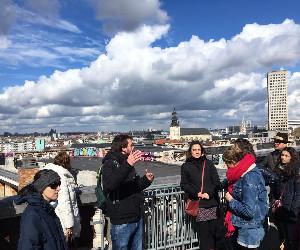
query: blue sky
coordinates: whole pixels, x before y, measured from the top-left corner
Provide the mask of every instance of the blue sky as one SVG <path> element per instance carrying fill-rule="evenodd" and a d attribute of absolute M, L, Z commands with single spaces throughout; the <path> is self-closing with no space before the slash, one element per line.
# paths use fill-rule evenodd
<path fill-rule="evenodd" d="M 254 125 L 264 125 L 267 118 L 267 103 L 266 76 L 267 70 L 288 69 L 289 119 L 299 119 L 300 113 L 299 103 L 300 91 L 300 28 L 299 1 L 293 0 L 283 1 L 237 1 L 121 0 L 76 0 L 72 1 L 46 0 L 1 0 L 0 5 L 0 115 L 1 125 L 0 132 L 48 132 L 53 126 L 58 132 L 73 131 L 122 131 L 140 129 L 169 129 L 173 107 L 176 108 L 181 126 L 188 127 L 224 128 L 229 125 L 240 123 L 243 116 Z"/>

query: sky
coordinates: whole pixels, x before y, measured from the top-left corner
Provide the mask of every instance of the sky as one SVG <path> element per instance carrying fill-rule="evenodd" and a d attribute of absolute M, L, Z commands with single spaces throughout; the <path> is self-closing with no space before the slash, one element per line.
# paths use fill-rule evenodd
<path fill-rule="evenodd" d="M 0 134 L 7 132 L 16 133 L 49 132 L 52 127 L 58 132 L 121 131 L 145 130 L 150 129 L 169 130 L 173 108 L 176 109 L 181 127 L 190 128 L 204 127 L 209 129 L 220 128 L 240 124 L 243 117 L 253 125 L 264 125 L 268 118 L 267 89 L 266 75 L 268 71 L 283 69 L 288 70 L 288 93 L 289 119 L 300 119 L 300 0 L 264 0 L 225 1 L 221 0 L 73 0 L 0 0 Z"/>

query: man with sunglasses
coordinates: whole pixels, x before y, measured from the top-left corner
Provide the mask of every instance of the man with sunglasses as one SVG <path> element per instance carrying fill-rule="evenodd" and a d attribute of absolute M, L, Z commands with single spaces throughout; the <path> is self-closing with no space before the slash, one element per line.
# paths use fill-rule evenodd
<path fill-rule="evenodd" d="M 134 147 L 132 141 L 132 137 L 127 135 L 117 135 L 114 139 L 111 146 L 111 151 L 107 153 L 103 160 L 102 174 L 103 176 L 103 190 L 106 197 L 106 210 L 111 222 L 111 232 L 112 250 L 127 249 L 142 250 L 142 233 L 143 223 L 141 213 L 142 198 L 141 196 L 144 189 L 151 185 L 154 177 L 152 173 L 148 173 L 146 168 L 146 174 L 142 177 L 138 176 L 133 165 L 141 159 L 141 151 L 133 151 Z"/>
<path fill-rule="evenodd" d="M 267 168 L 273 171 L 274 171 L 275 166 L 278 162 L 280 159 L 281 151 L 285 148 L 287 147 L 287 143 L 289 143 L 288 139 L 288 135 L 289 134 L 285 133 L 278 132 L 274 138 L 274 151 L 268 154 L 264 161 L 262 165 Z"/>

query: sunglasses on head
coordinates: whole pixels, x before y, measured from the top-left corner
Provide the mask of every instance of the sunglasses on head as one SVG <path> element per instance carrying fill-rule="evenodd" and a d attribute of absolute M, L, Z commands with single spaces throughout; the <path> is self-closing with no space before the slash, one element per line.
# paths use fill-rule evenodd
<path fill-rule="evenodd" d="M 51 189 L 55 189 L 62 184 L 61 183 L 60 181 L 56 181 L 56 182 L 51 183 L 48 185 Z"/>

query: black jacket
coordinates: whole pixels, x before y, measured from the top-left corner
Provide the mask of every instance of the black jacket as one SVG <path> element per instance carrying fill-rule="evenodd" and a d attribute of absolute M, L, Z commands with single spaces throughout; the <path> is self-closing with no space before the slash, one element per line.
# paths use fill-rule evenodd
<path fill-rule="evenodd" d="M 106 197 L 106 209 L 108 217 L 110 217 L 111 223 L 115 225 L 137 222 L 141 217 L 142 191 L 146 188 L 151 185 L 151 183 L 146 176 L 141 177 L 137 175 L 134 167 L 127 163 L 127 158 L 128 156 L 118 152 L 113 152 L 109 151 L 102 161 L 104 164 L 102 168 L 103 184 L 103 190 Z"/>
<path fill-rule="evenodd" d="M 283 193 L 282 200 L 282 208 L 279 212 L 278 216 L 279 220 L 283 222 L 284 223 L 295 223 L 297 219 L 299 212 L 300 190 L 300 184 L 298 181 L 299 176 L 298 175 L 293 177 L 286 180 L 284 179 L 279 180 L 275 185 L 274 196 L 275 199 L 279 199 L 284 186 L 284 183 L 287 182 L 287 184 Z"/>
<path fill-rule="evenodd" d="M 256 166 L 259 170 L 263 176 L 263 177 L 265 181 L 265 185 L 269 185 L 275 183 L 279 180 L 279 178 L 274 172 L 267 168 L 260 166 L 256 161 Z"/>
<path fill-rule="evenodd" d="M 189 198 L 193 200 L 197 200 L 198 193 L 201 192 L 202 180 L 202 175 L 204 160 L 206 160 L 204 174 L 203 193 L 208 193 L 210 200 L 205 199 L 201 199 L 199 203 L 199 207 L 208 208 L 213 207 L 218 205 L 218 192 L 220 181 L 218 173 L 216 168 L 210 160 L 206 159 L 206 156 L 201 156 L 199 159 L 193 158 L 187 161 L 182 165 L 181 170 L 181 187 L 185 192 Z"/>
<path fill-rule="evenodd" d="M 31 195 L 20 197 L 18 195 L 14 202 L 19 205 L 25 202 L 28 204 L 21 218 L 20 229 L 21 232 L 19 242 L 18 249 L 21 250 L 35 249 L 54 250 L 64 250 L 68 249 L 66 243 L 66 241 L 61 224 L 59 219 L 56 215 L 53 207 L 40 195 L 36 193 L 29 194 Z"/>
<path fill-rule="evenodd" d="M 279 150 L 275 150 L 267 155 L 262 163 L 262 166 L 273 171 L 274 171 L 275 167 L 278 163 L 280 160 L 281 151 Z"/>

